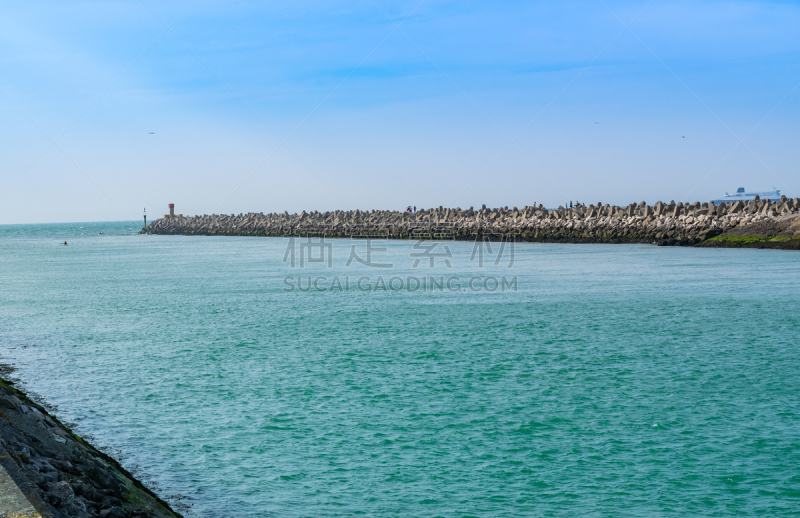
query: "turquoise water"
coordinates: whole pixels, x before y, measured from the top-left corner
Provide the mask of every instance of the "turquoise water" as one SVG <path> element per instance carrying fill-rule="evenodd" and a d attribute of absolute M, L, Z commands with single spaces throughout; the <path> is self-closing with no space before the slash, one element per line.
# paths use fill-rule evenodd
<path fill-rule="evenodd" d="M 283 262 L 288 239 L 134 235 L 139 223 L 0 226 L 0 355 L 34 391 L 59 407 L 59 414 L 100 445 L 120 451 L 126 466 L 138 466 L 167 495 L 181 493 L 197 516 L 737 516 L 798 514 L 800 499 L 800 254 L 784 251 L 683 249 L 646 246 L 517 244 L 513 265 L 471 262 L 472 243 L 449 243 L 452 269 L 436 260 L 435 276 L 517 275 L 517 291 L 285 291 L 284 276 L 430 275 L 427 258 L 413 270 L 413 242 L 375 243 L 389 249 L 372 260 L 395 263 L 391 271 L 345 263 L 354 242 L 364 258 L 365 242 L 333 241 L 332 264 L 308 263 L 302 271 Z"/>

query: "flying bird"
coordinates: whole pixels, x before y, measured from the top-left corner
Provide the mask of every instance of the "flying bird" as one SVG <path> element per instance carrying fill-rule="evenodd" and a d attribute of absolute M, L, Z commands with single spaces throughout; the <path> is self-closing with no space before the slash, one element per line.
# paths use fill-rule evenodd
<path fill-rule="evenodd" d="M 151 135 L 155 133 L 153 132 L 148 132 L 148 134 L 152 134 Z"/>

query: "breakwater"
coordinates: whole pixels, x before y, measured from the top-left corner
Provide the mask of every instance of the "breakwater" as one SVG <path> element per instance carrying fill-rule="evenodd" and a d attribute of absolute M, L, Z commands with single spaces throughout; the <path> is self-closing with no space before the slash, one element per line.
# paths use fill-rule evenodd
<path fill-rule="evenodd" d="M 633 204 L 623 207 L 600 203 L 587 206 L 547 209 L 541 205 L 478 209 L 444 208 L 424 209 L 413 213 L 386 210 L 285 213 L 256 213 L 163 218 L 152 222 L 140 233 L 190 235 L 301 236 L 401 239 L 451 239 L 460 240 L 513 238 L 520 241 L 545 242 L 652 243 L 663 245 L 696 245 L 727 233 L 736 228 L 752 227 L 758 236 L 800 243 L 800 228 L 795 229 L 791 222 L 800 214 L 800 199 L 783 197 L 780 201 L 761 200 L 728 202 L 716 205 L 712 202 Z"/>
<path fill-rule="evenodd" d="M 145 518 L 180 518 L 178 514 L 109 456 L 101 452 L 73 433 L 43 407 L 30 399 L 7 379 L 0 378 L 0 469 L 12 480 L 6 480 L 7 492 L 13 491 L 20 495 L 11 503 L 21 509 L 28 500 L 35 512 L 10 512 L 0 507 L 0 516 L 52 518 L 98 516 L 108 518 L 138 517 Z"/>

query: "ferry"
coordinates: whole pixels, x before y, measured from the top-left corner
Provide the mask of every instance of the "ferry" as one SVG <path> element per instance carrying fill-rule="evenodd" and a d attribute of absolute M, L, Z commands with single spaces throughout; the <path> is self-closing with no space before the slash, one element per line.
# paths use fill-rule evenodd
<path fill-rule="evenodd" d="M 719 204 L 723 202 L 750 201 L 754 199 L 757 194 L 761 200 L 768 199 L 772 201 L 780 201 L 781 195 L 780 190 L 776 190 L 764 192 L 746 192 L 744 187 L 739 187 L 735 193 L 725 193 L 725 196 L 719 199 L 712 200 L 714 204 Z"/>

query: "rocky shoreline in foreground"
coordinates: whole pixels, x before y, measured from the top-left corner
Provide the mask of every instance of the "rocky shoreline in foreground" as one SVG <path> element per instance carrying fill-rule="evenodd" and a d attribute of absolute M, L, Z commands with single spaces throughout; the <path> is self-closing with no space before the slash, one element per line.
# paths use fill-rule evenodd
<path fill-rule="evenodd" d="M 712 202 L 633 204 L 624 207 L 600 204 L 568 208 L 548 209 L 536 204 L 522 208 L 466 209 L 441 207 L 414 212 L 384 211 L 379 210 L 361 211 L 304 212 L 300 214 L 252 213 L 235 215 L 169 216 L 154 221 L 139 232 L 145 234 L 306 237 L 459 240 L 486 239 L 490 240 L 513 239 L 517 241 L 558 243 L 645 243 L 666 246 L 695 246 L 800 249 L 800 198 L 788 199 L 784 196 L 778 201 L 762 200 L 727 202 L 716 205 Z"/>
<path fill-rule="evenodd" d="M 79 518 L 92 517 L 115 518 L 177 518 L 182 517 L 109 456 L 99 451 L 75 434 L 42 406 L 33 401 L 10 381 L 0 377 L 0 466 L 7 474 L 36 511 L 25 513 L 0 511 L 0 517 Z"/>

